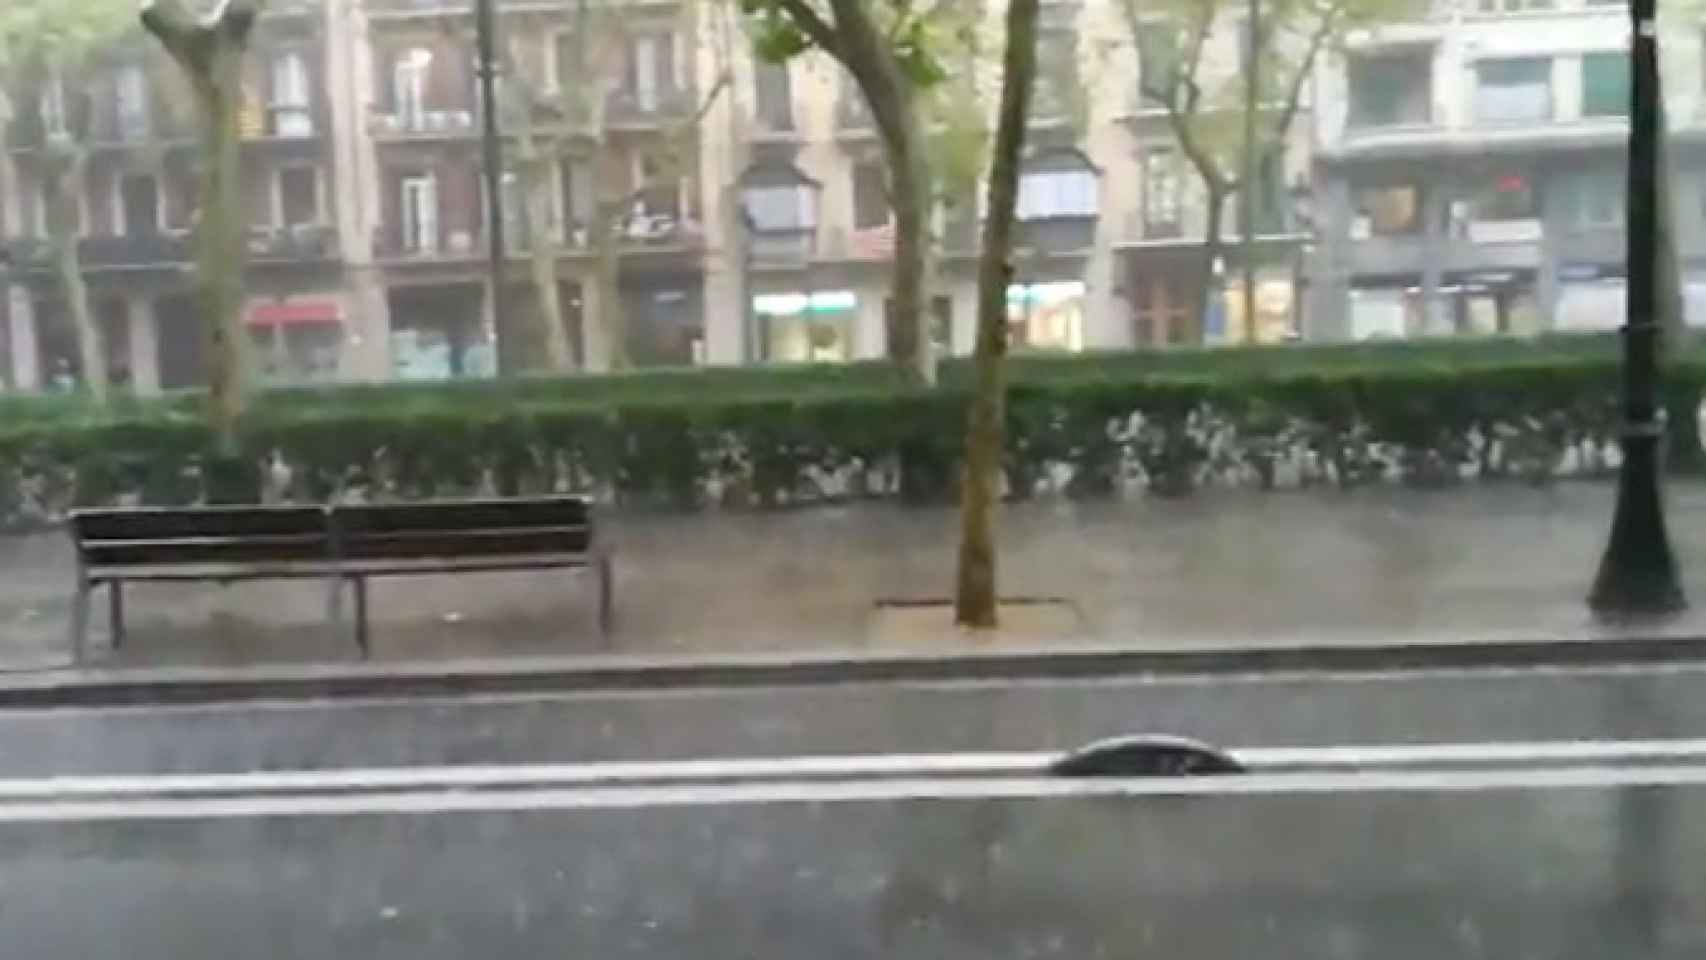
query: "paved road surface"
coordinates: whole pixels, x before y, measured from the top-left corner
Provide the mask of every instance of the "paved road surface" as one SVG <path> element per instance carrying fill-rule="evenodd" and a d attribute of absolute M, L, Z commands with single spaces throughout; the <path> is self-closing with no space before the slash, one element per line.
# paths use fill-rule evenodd
<path fill-rule="evenodd" d="M 0 777 L 112 773 L 219 772 L 428 764 L 562 762 L 857 753 L 925 753 L 1067 749 L 1104 736 L 1134 732 L 1180 733 L 1229 746 L 1407 743 L 1465 741 L 1706 737 L 1706 667 L 1412 673 L 1382 676 L 1019 681 L 643 691 L 422 700 L 0 711 Z"/>
<path fill-rule="evenodd" d="M 1328 784 L 1251 778 L 1231 792 L 1169 796 L 1169 786 L 1113 782 L 1007 781 L 980 795 L 963 785 L 917 781 L 784 787 L 732 802 L 725 787 L 696 796 L 661 791 L 395 795 L 330 801 L 313 812 L 234 799 L 72 809 L 52 804 L 0 805 L 0 939 L 21 956 L 174 960 L 352 957 L 421 960 L 589 957 L 640 960 L 806 960 L 881 957 L 899 960 L 1284 957 L 1371 960 L 1698 958 L 1706 948 L 1706 768 L 1532 772 L 1464 780 L 1350 776 Z"/>

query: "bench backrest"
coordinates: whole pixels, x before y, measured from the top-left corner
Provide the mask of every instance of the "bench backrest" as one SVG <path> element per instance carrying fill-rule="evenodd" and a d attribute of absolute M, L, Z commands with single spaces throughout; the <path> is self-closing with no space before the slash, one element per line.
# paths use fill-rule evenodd
<path fill-rule="evenodd" d="M 328 550 L 326 509 L 322 507 L 239 507 L 152 508 L 74 511 L 69 519 L 71 532 L 84 562 L 92 566 L 237 563 L 324 559 Z"/>
<path fill-rule="evenodd" d="M 592 526 L 588 501 L 575 497 L 332 506 L 146 508 L 74 511 L 70 518 L 71 532 L 83 562 L 90 566 L 143 566 L 181 564 L 236 564 L 293 561 L 392 559 L 580 553 L 592 548 Z"/>
<path fill-rule="evenodd" d="M 582 498 L 552 497 L 522 499 L 337 506 L 330 516 L 336 532 L 334 545 L 343 558 L 352 560 L 583 553 L 592 546 L 592 526 L 587 502 Z"/>

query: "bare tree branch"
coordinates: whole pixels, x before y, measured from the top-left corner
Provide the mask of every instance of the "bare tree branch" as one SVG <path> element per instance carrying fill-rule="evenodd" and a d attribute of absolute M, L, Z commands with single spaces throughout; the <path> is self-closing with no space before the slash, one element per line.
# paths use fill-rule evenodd
<path fill-rule="evenodd" d="M 777 7 L 786 12 L 795 25 L 816 45 L 835 58 L 844 62 L 845 53 L 838 32 L 805 0 L 777 0 Z"/>
<path fill-rule="evenodd" d="M 1268 144 L 1262 151 L 1263 158 L 1268 159 L 1279 151 L 1300 104 L 1302 92 L 1320 52 L 1335 27 L 1338 14 L 1343 9 L 1342 5 L 1334 5 L 1325 11 L 1317 28 L 1310 36 L 1305 55 L 1293 77 L 1280 113 L 1276 120 Z"/>

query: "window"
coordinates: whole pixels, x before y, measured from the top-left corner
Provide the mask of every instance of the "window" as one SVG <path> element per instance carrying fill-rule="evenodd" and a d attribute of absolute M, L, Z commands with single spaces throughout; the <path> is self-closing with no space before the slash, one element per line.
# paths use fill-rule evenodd
<path fill-rule="evenodd" d="M 629 40 L 625 88 L 637 109 L 643 112 L 653 112 L 659 108 L 662 94 L 674 89 L 674 36 L 668 33 L 637 34 Z"/>
<path fill-rule="evenodd" d="M 1011 284 L 1006 291 L 1009 341 L 1015 347 L 1043 350 L 1078 351 L 1083 349 L 1083 331 L 1087 285 L 1078 281 Z"/>
<path fill-rule="evenodd" d="M 790 72 L 787 63 L 760 63 L 756 70 L 757 118 L 762 126 L 772 131 L 790 131 L 794 128 L 792 112 Z"/>
<path fill-rule="evenodd" d="M 1139 87 L 1142 98 L 1151 103 L 1165 103 L 1165 95 L 1170 89 L 1178 66 L 1179 52 L 1179 32 L 1177 26 L 1165 21 L 1154 21 L 1140 26 L 1137 35 Z"/>
<path fill-rule="evenodd" d="M 564 159 L 559 166 L 559 185 L 562 205 L 561 218 L 568 229 L 565 238 L 571 242 L 576 242 L 577 231 L 583 229 L 591 221 L 593 191 L 591 180 L 591 171 L 585 162 Z"/>
<path fill-rule="evenodd" d="M 853 359 L 852 330 L 857 304 L 856 295 L 851 291 L 831 291 L 761 294 L 752 298 L 753 312 L 760 324 L 765 360 L 798 363 L 845 362 Z"/>
<path fill-rule="evenodd" d="M 681 220 L 681 180 L 670 172 L 669 166 L 655 157 L 641 156 L 635 166 L 635 181 L 642 185 L 638 206 L 643 217 L 661 217 L 674 222 Z"/>
<path fill-rule="evenodd" d="M 406 129 L 418 129 L 424 126 L 426 77 L 432 61 L 432 52 L 424 48 L 412 48 L 401 53 L 395 62 L 393 69 L 393 99 L 397 118 Z"/>
<path fill-rule="evenodd" d="M 318 179 L 316 169 L 308 166 L 282 167 L 278 174 L 278 184 L 281 222 L 283 226 L 292 227 L 317 223 L 319 219 Z"/>
<path fill-rule="evenodd" d="M 1501 175 L 1475 193 L 1471 200 L 1470 213 L 1471 221 L 1507 221 L 1536 219 L 1540 214 L 1537 193 L 1529 177 L 1514 173 Z"/>
<path fill-rule="evenodd" d="M 1071 116 L 1077 86 L 1076 33 L 1064 30 L 1046 30 L 1039 33 L 1037 45 L 1036 79 L 1031 106 L 1031 117 L 1042 119 L 1059 119 Z"/>
<path fill-rule="evenodd" d="M 1587 53 L 1582 59 L 1582 99 L 1581 112 L 1584 117 L 1628 116 L 1631 100 L 1631 80 L 1629 55 L 1624 52 Z"/>
<path fill-rule="evenodd" d="M 66 117 L 63 79 L 56 74 L 46 80 L 40 94 L 39 107 L 43 132 L 48 135 L 54 135 L 66 132 Z"/>
<path fill-rule="evenodd" d="M 1094 218 L 1097 213 L 1097 181 L 1095 172 L 1081 156 L 1071 152 L 1061 152 L 1035 160 L 1021 175 L 1016 215 L 1020 221 L 1059 218 Z"/>
<path fill-rule="evenodd" d="M 885 169 L 881 163 L 863 162 L 855 164 L 852 175 L 854 218 L 854 230 L 863 230 L 887 226 L 890 220 L 890 213 Z"/>
<path fill-rule="evenodd" d="M 752 187 L 744 193 L 745 206 L 755 229 L 764 232 L 776 232 L 812 229 L 816 226 L 810 188 L 801 186 Z"/>
<path fill-rule="evenodd" d="M 1182 180 L 1177 152 L 1169 146 L 1149 149 L 1144 156 L 1143 206 L 1144 236 L 1154 238 L 1178 237 L 1181 232 L 1181 206 Z"/>
<path fill-rule="evenodd" d="M 120 181 L 119 187 L 123 232 L 132 236 L 157 234 L 159 230 L 160 195 L 158 182 L 154 176 L 147 174 L 126 174 Z"/>
<path fill-rule="evenodd" d="M 1421 211 L 1421 192 L 1415 184 L 1397 184 L 1355 189 L 1353 198 L 1356 220 L 1352 230 L 1353 237 L 1370 235 L 1379 236 L 1412 234 L 1418 231 L 1422 222 Z"/>
<path fill-rule="evenodd" d="M 1548 120 L 1553 115 L 1551 83 L 1552 60 L 1543 58 L 1485 60 L 1476 65 L 1475 117 L 1478 121 L 1488 123 L 1532 122 Z"/>
<path fill-rule="evenodd" d="M 303 137 L 312 135 L 313 125 L 309 108 L 310 104 L 307 62 L 302 53 L 293 51 L 281 54 L 272 60 L 270 110 L 272 117 L 273 135 L 284 137 Z"/>
<path fill-rule="evenodd" d="M 430 254 L 437 252 L 439 238 L 436 181 L 431 175 L 410 175 L 400 181 L 402 221 L 402 239 L 404 252 Z"/>
<path fill-rule="evenodd" d="M 1354 58 L 1349 66 L 1349 122 L 1354 127 L 1376 127 L 1406 125 L 1422 125 L 1431 122 L 1431 52 L 1391 56 Z"/>
<path fill-rule="evenodd" d="M 140 64 L 127 64 L 118 69 L 115 79 L 117 121 L 119 138 L 125 140 L 146 139 L 149 130 L 146 74 Z"/>
<path fill-rule="evenodd" d="M 1624 223 L 1626 195 L 1623 175 L 1613 171 L 1602 171 L 1572 176 L 1562 181 L 1561 186 L 1568 194 L 1568 207 L 1571 226 L 1580 229 L 1619 227 Z"/>

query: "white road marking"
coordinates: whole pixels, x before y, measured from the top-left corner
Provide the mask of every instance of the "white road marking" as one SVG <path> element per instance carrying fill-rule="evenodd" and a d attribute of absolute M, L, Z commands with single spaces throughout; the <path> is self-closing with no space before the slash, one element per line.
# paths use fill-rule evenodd
<path fill-rule="evenodd" d="M 244 772 L 240 773 L 53 777 L 0 780 L 0 806 L 35 801 L 178 799 L 205 797 L 336 795 L 418 792 L 578 789 L 700 788 L 902 780 L 935 782 L 1047 777 L 1047 768 L 1059 752 L 1027 752 L 821 756 L 540 764 L 502 764 Z M 1368 777 L 1384 773 L 1520 773 L 1557 766 L 1600 767 L 1634 763 L 1641 767 L 1706 765 L 1706 739 L 1606 740 L 1239 748 L 1228 751 L 1251 771 L 1247 776 L 1200 778 L 1206 783 L 1225 785 L 1250 778 L 1308 774 Z"/>
<path fill-rule="evenodd" d="M 1074 779 L 1025 777 L 827 781 L 488 791 L 426 790 L 368 794 L 214 798 L 156 798 L 0 803 L 0 823 L 233 819 L 261 817 L 428 815 L 468 812 L 540 812 L 578 810 L 625 810 L 680 806 L 940 801 L 1192 797 L 1208 800 L 1248 796 L 1395 793 L 1447 793 L 1565 789 L 1611 789 L 1636 786 L 1706 787 L 1706 766 L 1668 767 L 1572 767 L 1453 771 L 1409 771 L 1362 773 L 1307 773 L 1178 778 Z"/>

